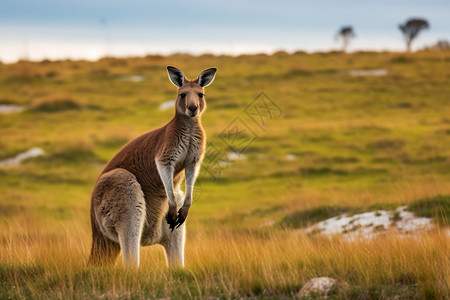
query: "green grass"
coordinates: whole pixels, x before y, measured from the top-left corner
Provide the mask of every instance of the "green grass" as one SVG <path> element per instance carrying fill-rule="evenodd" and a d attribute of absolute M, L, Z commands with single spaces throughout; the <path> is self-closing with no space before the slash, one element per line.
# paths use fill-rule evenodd
<path fill-rule="evenodd" d="M 348 284 L 348 288 L 337 292 L 336 298 L 349 299 L 357 298 L 444 299 L 449 295 L 450 275 L 448 226 L 450 195 L 450 84 L 450 52 L 387 53 L 361 52 L 349 54 L 337 52 L 308 54 L 301 52 L 290 54 L 280 52 L 273 55 L 203 56 L 178 55 L 131 58 L 105 58 L 95 62 L 79 61 L 49 61 L 0 64 L 0 103 L 24 105 L 25 112 L 0 115 L 0 160 L 38 146 L 46 151 L 46 156 L 29 159 L 19 166 L 0 168 L 0 298 L 100 298 L 155 299 L 169 297 L 173 299 L 217 297 L 223 299 L 254 297 L 265 299 L 292 298 L 309 278 L 330 275 Z M 164 125 L 173 116 L 173 110 L 159 111 L 159 104 L 174 98 L 177 89 L 167 80 L 166 65 L 179 66 L 191 80 L 207 67 L 218 67 L 217 79 L 206 90 L 207 109 L 202 119 L 210 145 L 194 192 L 194 204 L 190 211 L 186 252 L 187 267 L 183 270 L 166 270 L 162 250 L 158 246 L 142 249 L 142 267 L 138 274 L 123 271 L 122 266 L 100 269 L 85 266 L 90 244 L 89 209 L 92 188 L 105 163 L 128 141 L 147 131 Z M 340 238 L 327 239 L 316 235 L 308 236 L 296 230 L 315 222 L 341 214 L 394 208 L 406 204 L 416 215 L 433 218 L 439 227 L 431 232 L 399 238 L 388 230 L 376 240 L 352 243 Z M 237 117 L 248 130 L 240 139 L 248 144 L 243 153 L 247 159 L 231 161 L 220 167 L 214 164 L 214 150 L 223 161 L 230 151 L 223 133 Z M 245 110 L 262 91 L 283 112 L 270 118 L 250 117 Z M 351 69 L 387 69 L 387 75 L 380 77 L 355 77 L 348 75 Z M 143 75 L 147 80 L 135 83 L 120 80 L 126 75 Z"/>
<path fill-rule="evenodd" d="M 349 212 L 350 208 L 343 207 L 329 206 L 320 206 L 307 210 L 297 211 L 290 214 L 286 216 L 279 222 L 282 227 L 295 228 L 299 228 L 321 221 Z"/>
<path fill-rule="evenodd" d="M 412 203 L 408 208 L 416 214 L 416 215 L 424 217 L 432 218 L 440 224 L 444 225 L 448 225 L 448 222 L 450 218 L 450 195 L 438 195 L 430 198 L 420 199 Z"/>

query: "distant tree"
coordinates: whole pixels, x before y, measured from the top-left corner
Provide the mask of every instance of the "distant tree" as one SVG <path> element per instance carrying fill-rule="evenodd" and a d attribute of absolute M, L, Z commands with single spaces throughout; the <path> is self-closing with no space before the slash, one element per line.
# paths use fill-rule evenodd
<path fill-rule="evenodd" d="M 405 24 L 401 24 L 400 23 L 399 28 L 402 32 L 406 43 L 408 53 L 409 52 L 411 51 L 411 45 L 413 40 L 417 37 L 421 30 L 428 29 L 430 26 L 427 20 L 424 19 L 414 18 L 408 20 Z"/>
<path fill-rule="evenodd" d="M 450 48 L 450 42 L 447 40 L 440 40 L 435 44 L 434 48 L 438 50 L 449 50 Z"/>
<path fill-rule="evenodd" d="M 438 40 L 435 44 L 427 46 L 424 47 L 423 50 L 430 51 L 449 51 L 450 49 L 450 41 L 446 40 Z"/>
<path fill-rule="evenodd" d="M 335 38 L 337 40 L 342 40 L 342 51 L 346 51 L 349 44 L 352 39 L 356 37 L 352 27 L 350 26 L 345 26 L 340 29 Z"/>

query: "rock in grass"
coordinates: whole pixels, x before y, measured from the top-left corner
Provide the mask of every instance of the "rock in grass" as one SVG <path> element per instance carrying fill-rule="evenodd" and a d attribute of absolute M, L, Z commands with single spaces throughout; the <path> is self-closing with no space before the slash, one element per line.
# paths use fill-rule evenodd
<path fill-rule="evenodd" d="M 335 279 L 327 277 L 319 277 L 311 279 L 307 282 L 305 284 L 297 295 L 298 299 L 328 299 L 331 293 L 337 289 L 337 283 Z"/>
<path fill-rule="evenodd" d="M 26 109 L 22 106 L 21 105 L 11 104 L 1 104 L 0 102 L 0 114 L 7 114 L 12 113 L 21 112 Z"/>
<path fill-rule="evenodd" d="M 20 153 L 15 156 L 0 160 L 0 167 L 7 166 L 14 166 L 18 165 L 23 161 L 26 159 L 40 156 L 45 155 L 45 151 L 39 148 L 35 147 L 36 148 L 31 148 L 30 150 Z"/>

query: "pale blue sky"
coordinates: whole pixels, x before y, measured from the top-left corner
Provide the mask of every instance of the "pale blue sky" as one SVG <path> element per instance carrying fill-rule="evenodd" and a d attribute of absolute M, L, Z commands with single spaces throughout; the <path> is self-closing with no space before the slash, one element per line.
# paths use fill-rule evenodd
<path fill-rule="evenodd" d="M 431 29 L 422 33 L 413 45 L 413 50 L 434 43 L 439 39 L 450 39 L 450 0 L 392 0 L 362 1 L 347 0 L 269 1 L 265 0 L 191 1 L 172 0 L 168 1 L 132 0 L 125 1 L 105 0 L 38 0 L 2 0 L 0 7 L 0 60 L 8 62 L 25 57 L 33 59 L 54 58 L 83 58 L 94 59 L 106 55 L 144 55 L 150 53 L 188 52 L 198 54 L 207 52 L 237 54 L 241 53 L 306 50 L 311 51 L 338 49 L 339 45 L 332 37 L 342 25 L 352 25 L 358 37 L 350 45 L 349 50 L 404 50 L 404 43 L 397 25 L 412 17 L 423 17 L 431 23 Z"/>

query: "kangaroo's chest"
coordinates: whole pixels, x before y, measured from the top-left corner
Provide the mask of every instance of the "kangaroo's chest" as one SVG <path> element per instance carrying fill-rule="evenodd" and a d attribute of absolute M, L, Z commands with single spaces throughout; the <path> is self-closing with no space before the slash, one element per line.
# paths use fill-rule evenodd
<path fill-rule="evenodd" d="M 200 133 L 188 136 L 181 136 L 177 139 L 176 143 L 176 147 L 174 149 L 173 157 L 176 171 L 180 171 L 186 167 L 186 165 L 200 161 L 204 151 L 203 141 L 203 137 Z"/>

